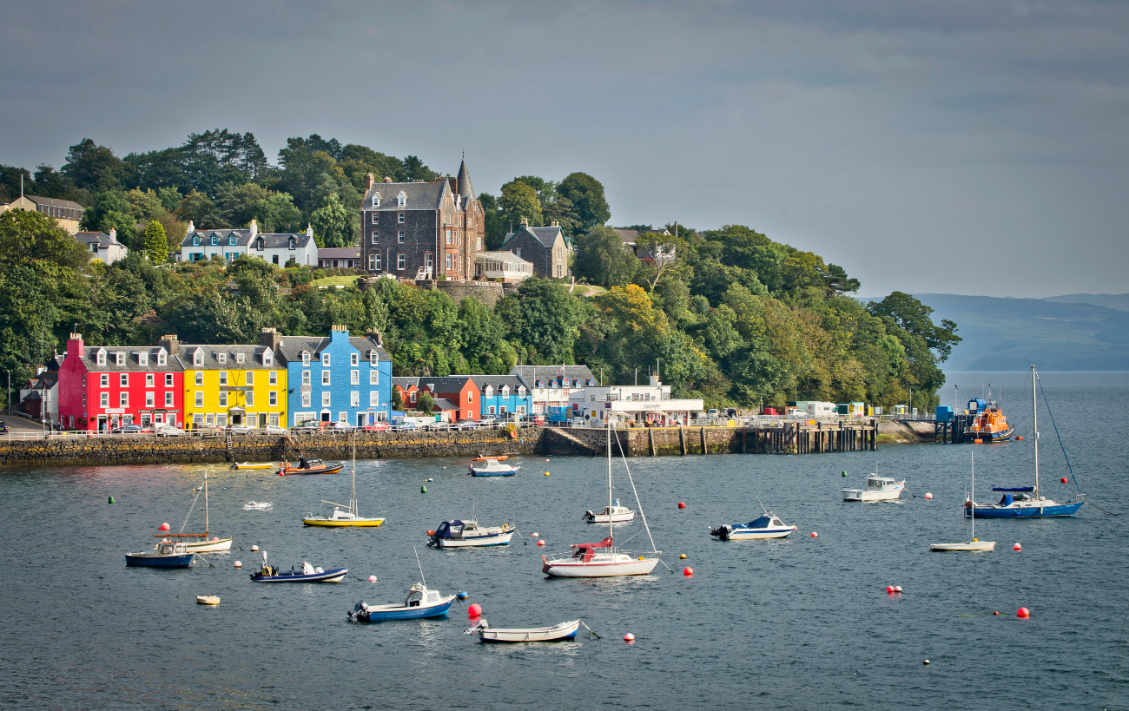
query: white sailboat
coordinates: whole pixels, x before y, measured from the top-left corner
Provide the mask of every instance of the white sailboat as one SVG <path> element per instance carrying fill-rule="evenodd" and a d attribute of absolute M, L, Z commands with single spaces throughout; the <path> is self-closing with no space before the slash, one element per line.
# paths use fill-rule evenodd
<path fill-rule="evenodd" d="M 303 519 L 303 523 L 307 526 L 330 527 L 378 527 L 386 520 L 382 517 L 361 517 L 359 513 L 355 479 L 356 471 L 356 459 L 355 430 L 353 434 L 352 471 L 352 492 L 350 503 L 346 505 L 323 500 L 322 503 L 334 506 L 333 511 L 324 515 L 317 515 L 307 512 Z"/>
<path fill-rule="evenodd" d="M 195 499 L 182 528 L 177 534 L 165 533 L 154 534 L 154 536 L 162 539 L 161 544 L 176 538 L 175 542 L 183 542 L 187 552 L 192 553 L 229 551 L 232 544 L 232 538 L 225 538 L 211 537 L 209 527 L 209 508 L 207 471 L 204 475 L 203 493 L 205 500 L 205 529 L 203 533 L 183 533 L 195 504 Z"/>
<path fill-rule="evenodd" d="M 542 572 L 550 577 L 610 577 L 649 574 L 659 562 L 657 550 L 640 503 L 639 512 L 652 546 L 651 555 L 633 555 L 619 550 L 614 546 L 613 523 L 609 516 L 608 525 L 609 533 L 605 539 L 597 543 L 572 544 L 573 554 L 554 557 L 542 555 L 543 565 Z M 612 475 L 611 431 L 609 422 L 607 432 L 608 492 L 608 507 L 614 507 Z M 625 468 L 637 502 L 639 498 L 625 460 Z"/>
<path fill-rule="evenodd" d="M 971 522 L 970 540 L 962 543 L 935 543 L 930 546 L 930 551 L 941 552 L 982 552 L 995 550 L 996 541 L 979 541 L 975 536 L 975 517 L 970 517 Z M 971 491 L 965 505 L 969 508 L 975 506 L 974 500 L 975 494 L 975 468 L 973 451 L 972 461 Z"/>

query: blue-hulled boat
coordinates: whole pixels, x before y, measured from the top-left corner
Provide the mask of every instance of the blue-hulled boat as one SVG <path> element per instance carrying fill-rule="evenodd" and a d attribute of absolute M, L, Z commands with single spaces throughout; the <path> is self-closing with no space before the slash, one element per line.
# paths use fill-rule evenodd
<path fill-rule="evenodd" d="M 187 551 L 186 544 L 174 542 L 162 542 L 157 545 L 155 550 L 136 553 L 126 553 L 126 559 L 127 567 L 187 568 L 192 565 L 195 553 Z"/>
<path fill-rule="evenodd" d="M 1024 487 L 994 487 L 992 491 L 1002 493 L 1001 499 L 995 504 L 978 504 L 968 500 L 965 506 L 965 516 L 974 516 L 980 518 L 1036 518 L 1073 516 L 1085 503 L 1081 495 L 1063 503 L 1058 503 L 1041 495 L 1039 489 L 1038 434 L 1036 388 L 1036 368 L 1032 365 L 1032 384 L 1034 468 L 1034 486 Z"/>
<path fill-rule="evenodd" d="M 403 605 L 382 605 L 370 606 L 362 601 L 357 603 L 352 611 L 347 612 L 348 620 L 358 622 L 376 622 L 441 617 L 447 614 L 456 597 L 455 595 L 443 596 L 437 591 L 427 588 L 424 583 L 415 583 L 411 587 Z"/>
<path fill-rule="evenodd" d="M 340 582 L 348 572 L 347 568 L 339 568 L 327 570 L 313 566 L 307 562 L 304 562 L 301 569 L 292 568 L 288 571 L 283 571 L 278 568 L 267 564 L 267 553 L 263 550 L 263 561 L 260 571 L 250 574 L 251 581 L 266 583 L 299 583 Z"/>

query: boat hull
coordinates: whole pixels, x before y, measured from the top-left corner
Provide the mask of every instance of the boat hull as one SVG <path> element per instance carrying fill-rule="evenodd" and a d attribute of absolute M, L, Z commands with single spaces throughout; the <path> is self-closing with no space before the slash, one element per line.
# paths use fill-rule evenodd
<path fill-rule="evenodd" d="M 273 468 L 275 464 L 268 462 L 264 463 L 237 463 L 232 465 L 232 469 L 239 470 L 264 470 Z"/>
<path fill-rule="evenodd" d="M 221 600 L 219 596 L 197 596 L 196 600 L 198 604 L 203 605 L 212 606 L 219 605 Z"/>
<path fill-rule="evenodd" d="M 315 518 L 303 518 L 303 522 L 305 526 L 326 527 L 378 527 L 386 520 L 382 518 L 335 519 L 313 517 Z"/>
<path fill-rule="evenodd" d="M 516 470 L 500 471 L 488 471 L 471 469 L 469 473 L 473 476 L 478 477 L 510 477 L 516 475 Z"/>
<path fill-rule="evenodd" d="M 344 463 L 332 466 L 305 469 L 295 468 L 280 468 L 279 475 L 310 475 L 333 474 L 338 473 L 343 469 Z"/>
<path fill-rule="evenodd" d="M 551 562 L 543 555 L 543 573 L 550 577 L 584 578 L 644 575 L 650 574 L 658 562 L 657 558 L 639 560 L 630 558 L 626 560 L 609 561 L 605 562 L 595 561 L 585 563 L 578 560 L 559 560 Z"/>
<path fill-rule="evenodd" d="M 1029 518 L 1062 517 L 1073 516 L 1086 502 L 1072 502 L 1043 506 L 1010 506 L 1002 507 L 994 506 L 990 507 L 978 506 L 973 509 L 965 508 L 965 517 L 971 516 L 973 510 L 976 518 Z"/>
<path fill-rule="evenodd" d="M 633 521 L 636 513 L 632 511 L 633 512 L 608 515 L 604 514 L 593 514 L 590 516 L 586 514 L 583 518 L 588 523 L 602 524 L 613 523 L 624 523 Z"/>
<path fill-rule="evenodd" d="M 988 432 L 982 432 L 969 429 L 965 429 L 964 433 L 965 439 L 979 439 L 983 443 L 990 443 L 1007 441 L 1014 435 L 1014 428 L 1008 428 L 1007 430 Z"/>
<path fill-rule="evenodd" d="M 843 500 L 846 501 L 868 502 L 900 499 L 902 488 L 896 490 L 892 491 L 871 491 L 856 489 L 843 489 Z"/>
<path fill-rule="evenodd" d="M 191 553 L 168 555 L 154 555 L 146 553 L 139 554 L 126 554 L 126 561 L 127 567 L 179 568 L 186 568 L 191 567 L 195 554 Z"/>
<path fill-rule="evenodd" d="M 259 572 L 250 576 L 253 581 L 263 583 L 306 583 L 329 582 L 334 583 L 342 581 L 348 572 L 346 568 L 339 568 L 317 573 L 308 574 L 283 572 L 273 576 L 263 576 Z"/>
<path fill-rule="evenodd" d="M 441 548 L 483 547 L 508 545 L 512 539 L 513 531 L 501 534 L 459 539 L 450 539 L 436 538 L 436 545 Z"/>
<path fill-rule="evenodd" d="M 189 542 L 185 544 L 188 551 L 193 552 L 222 552 L 229 551 L 232 545 L 232 538 L 215 541 L 202 541 L 195 543 Z"/>
<path fill-rule="evenodd" d="M 930 551 L 941 552 L 984 552 L 993 551 L 996 545 L 996 541 L 974 541 L 976 542 L 958 543 L 937 543 L 930 546 Z"/>
<path fill-rule="evenodd" d="M 366 615 L 359 619 L 364 622 L 371 623 L 389 621 L 432 618 L 446 616 L 456 597 L 450 595 L 438 605 L 409 607 L 401 606 L 381 606 L 369 608 Z"/>
<path fill-rule="evenodd" d="M 568 621 L 551 627 L 523 629 L 479 629 L 479 637 L 482 642 L 499 643 L 548 642 L 570 640 L 574 639 L 578 631 L 580 620 Z"/>

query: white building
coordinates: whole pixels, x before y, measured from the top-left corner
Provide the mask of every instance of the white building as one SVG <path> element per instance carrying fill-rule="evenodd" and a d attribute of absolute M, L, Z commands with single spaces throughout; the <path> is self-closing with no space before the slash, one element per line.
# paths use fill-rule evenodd
<path fill-rule="evenodd" d="M 107 264 L 111 264 L 125 257 L 128 253 L 128 249 L 117 241 L 116 229 L 112 228 L 109 235 L 102 232 L 78 232 L 74 235 L 76 240 L 91 252 L 91 259 L 98 259 Z"/>
<path fill-rule="evenodd" d="M 280 267 L 285 267 L 292 262 L 300 266 L 312 266 L 317 264 L 318 249 L 313 237 L 312 227 L 308 226 L 305 233 L 260 233 L 256 222 L 253 218 L 248 229 L 197 230 L 190 221 L 178 257 L 178 261 L 206 261 L 217 255 L 229 263 L 244 255 L 255 256 Z"/>
<path fill-rule="evenodd" d="M 591 386 L 569 396 L 573 419 L 584 419 L 597 426 L 604 426 L 609 419 L 615 424 L 634 422 L 639 425 L 647 422 L 669 425 L 688 424 L 692 416 L 703 409 L 703 399 L 672 398 L 670 385 L 662 385 L 656 376 L 651 376 L 648 385 L 625 385 Z"/>
<path fill-rule="evenodd" d="M 514 283 L 519 282 L 533 275 L 533 264 L 510 251 L 497 251 L 495 252 L 483 252 L 475 255 L 475 278 Z"/>
<path fill-rule="evenodd" d="M 595 377 L 587 366 L 565 365 L 540 365 L 538 366 L 515 366 L 510 373 L 520 378 L 530 393 L 533 415 L 544 415 L 547 420 L 555 422 L 566 421 L 572 417 L 569 410 L 572 395 L 583 392 L 584 388 L 597 385 Z"/>

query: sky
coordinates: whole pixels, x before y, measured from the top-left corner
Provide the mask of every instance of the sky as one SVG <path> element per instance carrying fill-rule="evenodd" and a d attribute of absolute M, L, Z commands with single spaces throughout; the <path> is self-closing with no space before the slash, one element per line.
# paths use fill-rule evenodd
<path fill-rule="evenodd" d="M 1027 297 L 1129 291 L 1129 2 L 1008 0 L 753 2 L 427 0 L 393 3 L 368 0 L 172 2 L 60 0 L 49 3 L 0 1 L 4 20 L 0 27 L 0 164 L 62 166 L 68 147 L 88 137 L 122 155 L 183 144 L 188 134 L 216 128 L 253 133 L 273 162 L 287 137 L 317 134 L 398 156 L 414 154 L 438 172 L 456 174 L 464 150 L 476 190 L 497 194 L 501 185 L 519 174 L 557 180 L 581 170 L 604 183 L 614 225 L 680 223 L 702 231 L 739 223 L 844 267 L 868 296 L 900 291 Z"/>

